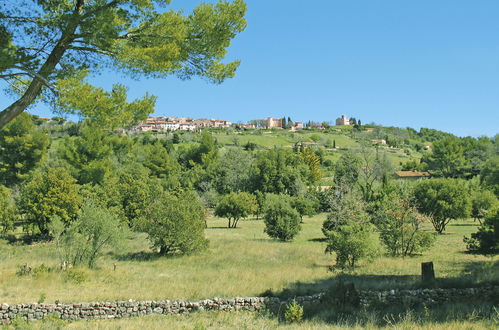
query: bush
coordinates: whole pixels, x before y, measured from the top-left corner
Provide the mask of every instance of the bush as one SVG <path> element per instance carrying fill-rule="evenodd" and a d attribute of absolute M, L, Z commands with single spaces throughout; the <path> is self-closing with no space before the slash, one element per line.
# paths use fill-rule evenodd
<path fill-rule="evenodd" d="M 266 198 L 264 214 L 265 231 L 270 237 L 278 239 L 282 241 L 288 241 L 293 239 L 298 234 L 301 229 L 300 222 L 300 217 L 297 211 L 292 208 L 286 196 L 284 195 L 277 195 L 269 194 Z"/>
<path fill-rule="evenodd" d="M 0 185 L 0 232 L 4 234 L 9 231 L 14 229 L 14 223 L 16 219 L 17 210 L 13 199 L 11 194 L 11 190 L 4 186 Z"/>
<path fill-rule="evenodd" d="M 125 227 L 116 215 L 101 207 L 96 205 L 93 201 L 87 201 L 80 211 L 76 220 L 67 226 L 57 217 L 53 219 L 49 227 L 57 245 L 57 249 L 61 265 L 71 265 L 75 266 L 84 265 L 93 268 L 104 247 L 109 246 L 115 247 L 123 241 L 126 231 Z"/>
<path fill-rule="evenodd" d="M 378 255 L 379 249 L 379 239 L 375 232 L 374 227 L 370 222 L 370 218 L 366 211 L 366 205 L 363 201 L 360 196 L 352 192 L 343 192 L 337 191 L 337 198 L 331 201 L 331 212 L 323 225 L 322 229 L 327 239 L 326 253 L 336 253 L 336 260 L 337 266 L 341 268 L 348 267 L 354 268 L 359 259 L 371 259 Z"/>
<path fill-rule="evenodd" d="M 302 321 L 304 311 L 302 306 L 294 299 L 286 306 L 286 308 L 284 312 L 284 319 L 289 323 L 298 323 Z"/>
<path fill-rule="evenodd" d="M 338 267 L 343 268 L 347 267 L 354 268 L 360 259 L 372 259 L 379 254 L 379 249 L 378 238 L 374 230 L 374 226 L 369 223 L 359 223 L 349 219 L 346 223 L 338 227 L 338 231 L 330 232 L 327 243 L 326 253 L 336 252 L 336 262 Z"/>
<path fill-rule="evenodd" d="M 390 194 L 384 198 L 379 209 L 374 216 L 375 223 L 380 233 L 380 239 L 390 253 L 394 256 L 407 256 L 427 250 L 435 243 L 435 235 L 429 232 L 423 231 L 423 224 L 430 221 L 427 217 L 419 213 L 410 203 L 407 199 L 399 197 L 400 192 L 397 191 L 392 194 Z"/>
<path fill-rule="evenodd" d="M 479 228 L 478 232 L 471 234 L 471 238 L 465 237 L 463 241 L 465 242 L 469 251 L 482 254 L 495 254 L 499 253 L 499 208 L 497 208 L 492 211 L 489 214 L 485 219 L 483 223 Z"/>
<path fill-rule="evenodd" d="M 472 194 L 471 201 L 471 215 L 474 219 L 479 221 L 481 225 L 483 217 L 487 216 L 488 212 L 493 209 L 498 202 L 493 192 L 486 190 L 477 191 Z"/>
<path fill-rule="evenodd" d="M 163 255 L 176 253 L 183 254 L 205 249 L 209 243 L 204 236 L 205 220 L 205 211 L 196 193 L 188 191 L 189 192 L 182 192 L 177 195 L 165 194 L 160 196 L 146 208 L 144 215 L 139 221 L 136 229 L 147 233 L 151 242 L 151 247 Z"/>

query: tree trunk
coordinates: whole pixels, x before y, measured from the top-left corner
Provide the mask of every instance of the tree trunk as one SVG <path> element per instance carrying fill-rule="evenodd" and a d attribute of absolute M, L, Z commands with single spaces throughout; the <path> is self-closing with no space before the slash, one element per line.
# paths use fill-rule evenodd
<path fill-rule="evenodd" d="M 74 10 L 72 19 L 66 28 L 62 33 L 61 37 L 37 73 L 40 78 L 34 77 L 24 94 L 16 101 L 0 112 L 0 129 L 1 129 L 20 114 L 30 105 L 34 102 L 37 96 L 41 93 L 44 83 L 42 79 L 48 80 L 47 78 L 52 74 L 55 68 L 60 61 L 69 44 L 73 41 L 74 34 L 80 23 L 80 15 L 84 2 L 82 1 L 78 1 Z"/>

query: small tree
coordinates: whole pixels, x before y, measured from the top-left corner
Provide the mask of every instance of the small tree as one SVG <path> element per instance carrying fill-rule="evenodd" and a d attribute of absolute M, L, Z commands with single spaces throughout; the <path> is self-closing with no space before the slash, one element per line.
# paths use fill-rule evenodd
<path fill-rule="evenodd" d="M 108 247 L 118 247 L 124 238 L 126 231 L 126 227 L 122 224 L 117 216 L 104 208 L 97 206 L 93 201 L 87 201 L 82 207 L 75 221 L 66 226 L 59 216 L 55 216 L 49 226 L 51 232 L 55 239 L 61 264 L 77 266 L 84 265 L 90 268 L 94 268 L 98 258 L 102 253 L 103 248 Z"/>
<path fill-rule="evenodd" d="M 258 220 L 261 213 L 263 213 L 264 209 L 265 199 L 265 194 L 262 192 L 258 190 L 254 192 L 257 204 L 257 209 L 256 214 L 257 220 Z"/>
<path fill-rule="evenodd" d="M 15 222 L 17 212 L 15 204 L 10 191 L 7 187 L 0 185 L 0 232 L 5 233 L 14 228 L 14 220 Z"/>
<path fill-rule="evenodd" d="M 215 209 L 215 215 L 219 217 L 224 217 L 228 219 L 228 228 L 236 228 L 239 220 L 257 212 L 258 208 L 257 200 L 255 196 L 246 192 L 240 192 L 238 193 L 230 193 L 222 198 L 218 204 Z"/>
<path fill-rule="evenodd" d="M 376 225 L 380 233 L 380 239 L 390 253 L 394 256 L 400 255 L 405 256 L 424 251 L 430 248 L 433 244 L 435 240 L 435 236 L 428 232 L 423 231 L 422 227 L 425 222 L 429 221 L 428 217 L 421 214 L 412 206 L 408 200 L 397 196 L 395 194 L 391 194 L 384 199 L 380 210 L 377 211 L 374 217 Z"/>
<path fill-rule="evenodd" d="M 354 192 L 341 189 L 337 189 L 335 195 L 336 198 L 332 199 L 330 208 L 331 212 L 323 225 L 322 229 L 327 239 L 326 253 L 336 252 L 336 262 L 339 267 L 355 267 L 358 260 L 374 258 L 378 254 L 379 248 L 379 240 L 375 232 L 374 227 L 370 222 L 370 218 L 366 210 L 366 205 L 362 198 Z"/>
<path fill-rule="evenodd" d="M 305 197 L 299 196 L 295 197 L 291 200 L 291 206 L 299 213 L 301 222 L 303 223 L 303 216 L 311 216 L 315 215 L 316 211 L 316 204 L 311 200 Z"/>
<path fill-rule="evenodd" d="M 419 182 L 416 186 L 414 193 L 418 209 L 423 213 L 431 217 L 431 221 L 437 233 L 442 234 L 445 230 L 446 226 L 451 220 L 461 218 L 468 216 L 470 207 L 469 196 L 467 189 L 462 181 L 455 179 L 430 179 Z"/>
<path fill-rule="evenodd" d="M 482 224 L 482 219 L 487 216 L 490 210 L 494 208 L 495 205 L 497 205 L 497 199 L 492 191 L 485 190 L 480 190 L 482 191 L 477 191 L 472 194 L 471 199 L 471 215 L 474 219 L 479 221 L 480 224 Z"/>
<path fill-rule="evenodd" d="M 138 222 L 137 229 L 147 233 L 151 242 L 152 248 L 157 250 L 161 255 L 178 253 L 183 254 L 205 249 L 208 243 L 207 239 L 204 237 L 205 219 L 205 211 L 196 193 L 188 191 L 182 192 L 177 195 L 165 194 L 161 195 L 147 207 L 142 218 Z"/>
<path fill-rule="evenodd" d="M 286 196 L 284 195 L 278 195 L 268 194 L 266 200 L 264 213 L 265 231 L 270 237 L 278 239 L 282 241 L 288 241 L 293 239 L 298 234 L 301 229 L 300 222 L 300 218 L 298 212 L 292 208 Z"/>
<path fill-rule="evenodd" d="M 31 178 L 21 189 L 21 193 L 19 203 L 19 207 L 28 225 L 28 229 L 37 229 L 43 236 L 49 233 L 48 225 L 53 217 L 58 216 L 66 225 L 76 219 L 80 207 L 82 203 L 82 198 L 78 191 L 78 186 L 75 184 L 76 180 L 63 168 L 49 168 L 42 170 L 36 171 Z"/>
<path fill-rule="evenodd" d="M 495 254 L 499 253 L 499 208 L 494 208 L 485 218 L 484 222 L 479 228 L 478 232 L 471 234 L 471 238 L 464 237 L 464 241 L 467 245 L 467 249 L 472 252 L 483 254 Z"/>
<path fill-rule="evenodd" d="M 354 268 L 358 260 L 363 259 L 371 259 L 378 255 L 378 238 L 374 230 L 374 226 L 369 223 L 361 223 L 354 220 L 348 220 L 346 223 L 339 226 L 337 231 L 330 232 L 327 242 L 326 253 L 330 253 L 335 252 L 337 265 L 342 268 L 347 267 Z"/>

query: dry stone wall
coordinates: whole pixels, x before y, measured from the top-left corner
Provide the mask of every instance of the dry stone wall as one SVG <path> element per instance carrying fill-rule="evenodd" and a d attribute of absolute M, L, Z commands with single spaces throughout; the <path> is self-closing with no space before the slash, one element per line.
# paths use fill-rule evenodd
<path fill-rule="evenodd" d="M 57 314 L 61 319 L 70 320 L 105 319 L 120 318 L 158 314 L 184 314 L 199 311 L 209 310 L 224 311 L 241 311 L 282 310 L 289 300 L 281 300 L 275 297 L 248 297 L 244 298 L 218 298 L 193 301 L 164 300 L 158 301 L 128 301 L 77 303 L 34 303 L 10 305 L 6 304 L 0 304 L 0 319 L 4 324 L 19 316 L 29 320 L 39 320 L 50 314 Z M 377 307 L 385 305 L 401 305 L 409 307 L 420 305 L 432 305 L 452 302 L 489 301 L 498 304 L 499 290 L 499 285 L 479 288 L 453 289 L 430 289 L 375 291 L 367 290 L 358 291 L 360 302 L 360 307 L 365 308 Z M 294 298 L 306 309 L 314 305 L 322 304 L 324 293 Z"/>

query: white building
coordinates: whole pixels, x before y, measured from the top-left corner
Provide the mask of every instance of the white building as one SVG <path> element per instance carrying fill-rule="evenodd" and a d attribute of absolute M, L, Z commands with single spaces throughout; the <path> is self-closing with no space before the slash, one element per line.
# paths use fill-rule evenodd
<path fill-rule="evenodd" d="M 346 117 L 347 116 L 343 114 L 341 117 L 336 119 L 336 124 L 337 126 L 350 125 L 350 119 Z"/>

